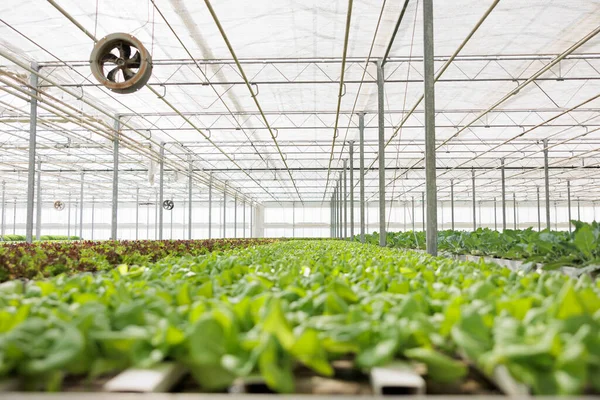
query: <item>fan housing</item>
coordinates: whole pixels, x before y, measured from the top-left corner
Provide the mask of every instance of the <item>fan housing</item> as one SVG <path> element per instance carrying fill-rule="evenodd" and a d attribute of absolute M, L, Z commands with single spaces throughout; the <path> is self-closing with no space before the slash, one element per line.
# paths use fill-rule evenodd
<path fill-rule="evenodd" d="M 125 33 L 113 33 L 99 40 L 94 47 L 90 57 L 90 66 L 93 74 L 100 83 L 112 91 L 117 93 L 124 94 L 132 93 L 143 87 L 150 79 L 152 72 L 152 60 L 150 54 L 139 40 L 133 36 Z"/>

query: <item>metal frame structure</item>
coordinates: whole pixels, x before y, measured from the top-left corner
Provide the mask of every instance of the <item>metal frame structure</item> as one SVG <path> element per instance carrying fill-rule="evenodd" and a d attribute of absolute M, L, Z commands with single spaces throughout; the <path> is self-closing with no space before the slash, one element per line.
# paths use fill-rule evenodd
<path fill-rule="evenodd" d="M 256 26 L 256 21 L 269 18 L 271 5 L 243 11 L 205 1 L 201 10 L 184 0 L 178 9 L 151 1 L 152 29 L 140 28 L 148 18 L 130 3 L 131 21 L 119 20 L 153 49 L 153 76 L 144 88 L 132 95 L 115 95 L 90 78 L 88 54 L 97 38 L 111 32 L 111 22 L 85 5 L 47 1 L 36 11 L 61 24 L 54 34 L 68 39 L 72 53 L 27 25 L 38 24 L 20 1 L 8 0 L 14 6 L 0 22 L 0 35 L 15 46 L 0 45 L 0 172 L 3 182 L 2 229 L 7 202 L 26 204 L 26 236 L 30 242 L 42 230 L 41 189 L 45 201 L 66 198 L 79 189 L 79 234 L 83 233 L 85 202 L 112 204 L 110 238 L 119 238 L 119 203 L 136 202 L 136 238 L 139 234 L 139 200 L 157 198 L 156 238 L 163 238 L 163 193 L 187 205 L 186 238 L 193 239 L 193 205 L 208 203 L 208 237 L 213 237 L 213 191 L 223 192 L 222 235 L 227 236 L 227 198 L 235 199 L 233 237 L 237 236 L 237 203 L 243 204 L 244 237 L 246 205 L 253 225 L 256 205 L 293 203 L 293 232 L 296 236 L 296 207 L 318 203 L 330 208 L 330 236 L 344 238 L 358 234 L 365 240 L 365 202 L 378 201 L 380 244 L 385 246 L 388 212 L 422 193 L 425 229 L 428 233 L 428 252 L 436 254 L 437 206 L 450 203 L 450 226 L 455 227 L 455 203 L 473 201 L 472 228 L 477 228 L 476 202 L 494 204 L 500 195 L 502 229 L 507 229 L 506 191 L 509 186 L 516 204 L 537 200 L 546 218 L 537 228 L 551 228 L 551 202 L 570 203 L 573 196 L 587 205 L 600 197 L 600 28 L 591 5 L 569 3 L 573 17 L 565 19 L 557 5 L 536 1 L 516 11 L 517 0 L 462 1 L 463 5 L 432 4 L 431 0 L 398 4 L 351 1 L 322 6 L 330 13 L 313 17 L 314 29 L 328 32 L 332 39 L 310 45 L 327 51 L 284 53 L 289 37 L 275 25 Z M 529 36 L 497 27 L 523 25 L 524 13 L 543 13 L 554 25 L 533 20 Z M 438 17 L 469 6 L 473 13 L 460 17 L 459 31 Z M 258 48 L 249 36 L 254 29 L 280 39 Z M 446 37 L 442 44 L 433 37 L 433 24 Z M 359 168 L 354 165 L 354 144 L 358 144 Z M 358 192 L 358 215 L 355 221 L 355 188 Z M 291 25 L 287 31 L 295 33 L 299 25 Z M 361 12 L 360 24 L 351 15 Z M 193 24 L 202 23 L 203 35 Z M 159 180 L 153 180 L 158 165 Z M 558 37 L 568 30 L 570 37 Z"/>

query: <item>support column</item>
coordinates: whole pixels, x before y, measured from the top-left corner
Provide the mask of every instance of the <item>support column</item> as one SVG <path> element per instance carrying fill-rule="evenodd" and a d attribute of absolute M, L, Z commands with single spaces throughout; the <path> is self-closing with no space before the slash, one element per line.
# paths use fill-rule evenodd
<path fill-rule="evenodd" d="M 83 219 L 84 197 L 84 174 L 82 171 L 81 175 L 80 196 L 80 206 L 79 227 L 79 237 L 81 241 L 83 238 Z"/>
<path fill-rule="evenodd" d="M 0 238 L 3 241 L 5 237 L 5 205 L 6 207 L 5 201 L 5 197 L 6 183 L 4 180 L 2 183 L 2 196 L 1 217 Z"/>
<path fill-rule="evenodd" d="M 497 205 L 496 198 L 494 198 L 494 230 L 497 230 Z"/>
<path fill-rule="evenodd" d="M 95 214 L 95 197 L 92 198 L 91 211 L 91 232 L 90 239 L 93 240 L 94 240 L 94 232 Z"/>
<path fill-rule="evenodd" d="M 159 189 L 158 212 L 158 240 L 163 240 L 163 226 L 164 210 L 163 206 L 164 196 L 164 162 L 165 150 L 164 148 L 165 144 L 163 141 L 160 145 L 159 175 Z"/>
<path fill-rule="evenodd" d="M 425 192 L 422 192 L 421 198 L 422 208 L 422 229 L 425 233 L 426 229 L 426 207 Z"/>
<path fill-rule="evenodd" d="M 513 222 L 514 230 L 517 230 L 517 208 L 516 195 L 513 191 L 513 214 L 514 214 L 513 218 Z"/>
<path fill-rule="evenodd" d="M 343 234 L 343 238 L 346 239 L 348 238 L 348 218 L 347 195 L 347 161 L 345 158 L 343 161 L 343 210 L 344 218 L 343 222 L 344 226 Z"/>
<path fill-rule="evenodd" d="M 111 225 L 111 240 L 117 240 L 118 232 L 117 234 L 118 214 L 118 175 L 119 163 L 119 142 L 120 122 L 120 118 L 121 117 L 117 116 L 114 122 L 114 126 L 115 134 L 113 140 L 113 169 L 112 202 Z"/>
<path fill-rule="evenodd" d="M 190 162 L 189 167 L 188 193 L 188 240 L 192 240 L 192 217 L 193 203 L 192 199 L 193 191 L 193 164 L 194 163 Z"/>
<path fill-rule="evenodd" d="M 550 202 L 549 183 L 549 179 L 548 156 L 548 140 L 544 138 L 543 142 L 544 164 L 545 193 L 546 215 L 546 221 L 547 229 L 549 230 L 551 229 L 550 212 Z"/>
<path fill-rule="evenodd" d="M 41 184 L 41 167 L 42 163 L 38 160 L 37 177 L 37 184 L 36 193 L 37 197 L 36 204 L 36 240 L 40 240 L 41 235 L 42 219 L 42 207 Z"/>
<path fill-rule="evenodd" d="M 157 192 L 155 192 L 155 218 L 154 223 L 155 227 L 154 228 L 154 232 L 155 240 L 159 239 L 158 238 L 158 222 L 159 208 L 163 209 L 162 208 L 162 204 L 159 204 L 159 196 Z"/>
<path fill-rule="evenodd" d="M 254 217 L 255 209 L 253 204 L 251 202 L 250 207 L 250 237 L 252 238 L 255 236 L 254 231 Z"/>
<path fill-rule="evenodd" d="M 414 233 L 415 229 L 415 204 L 414 195 L 411 199 L 412 211 L 412 215 L 411 213 L 412 219 L 412 230 Z"/>
<path fill-rule="evenodd" d="M 537 189 L 537 211 L 538 227 L 538 231 L 541 231 L 541 213 L 540 194 L 540 190 L 539 186 L 535 189 Z"/>
<path fill-rule="evenodd" d="M 243 204 L 243 238 L 246 238 L 246 203 L 244 199 Z"/>
<path fill-rule="evenodd" d="M 292 205 L 292 235 L 294 239 L 295 237 L 295 203 L 293 200 Z"/>
<path fill-rule="evenodd" d="M 473 214 L 473 231 L 476 231 L 477 229 L 476 207 L 476 192 L 475 177 L 475 173 L 473 169 L 472 172 L 472 188 L 473 196 L 472 200 Z"/>
<path fill-rule="evenodd" d="M 32 88 L 30 103 L 29 149 L 28 162 L 27 200 L 26 227 L 26 242 L 31 244 L 33 237 L 34 206 L 35 184 L 35 169 L 36 149 L 37 127 L 37 101 L 38 77 L 36 73 L 32 73 L 30 77 L 30 85 Z M 39 66 L 34 61 L 30 66 L 35 72 L 39 71 Z"/>
<path fill-rule="evenodd" d="M 139 240 L 139 188 L 140 187 L 136 188 L 136 205 L 135 224 L 135 239 L 138 240 Z"/>
<path fill-rule="evenodd" d="M 354 141 L 349 141 L 349 147 L 350 167 L 349 172 L 350 204 L 350 236 L 353 240 L 354 236 L 355 223 L 354 216 L 354 158 Z"/>
<path fill-rule="evenodd" d="M 16 217 L 17 201 L 15 197 L 13 207 L 13 235 L 17 234 L 16 233 Z"/>
<path fill-rule="evenodd" d="M 68 212 L 67 225 L 67 237 L 69 241 L 71 237 L 71 196 L 69 193 L 68 199 L 68 203 L 67 208 Z"/>
<path fill-rule="evenodd" d="M 501 180 L 502 212 L 502 224 L 503 230 L 506 230 L 507 225 L 506 214 L 506 196 L 505 175 L 505 162 L 503 157 L 501 160 Z"/>
<path fill-rule="evenodd" d="M 424 0 L 423 5 L 424 59 L 424 96 L 425 118 L 425 156 L 426 178 L 427 204 L 427 217 L 426 242 L 427 252 L 432 255 L 437 255 L 437 194 L 436 171 L 435 117 L 434 62 L 433 9 L 433 0 Z"/>
<path fill-rule="evenodd" d="M 364 174 L 364 113 L 359 113 L 359 166 L 360 170 L 359 177 L 360 197 L 359 201 L 360 205 L 360 241 L 365 244 L 365 197 Z"/>
<path fill-rule="evenodd" d="M 454 230 L 455 228 L 455 216 L 454 211 L 455 213 L 454 206 L 454 187 L 453 180 L 451 180 L 451 224 L 451 229 Z"/>
<path fill-rule="evenodd" d="M 235 196 L 234 199 L 234 238 L 237 238 L 237 196 Z"/>
<path fill-rule="evenodd" d="M 385 212 L 385 126 L 384 103 L 384 81 L 383 60 L 379 59 L 377 61 L 377 78 L 378 100 L 378 144 L 379 178 L 379 244 L 382 248 L 386 246 Z"/>
<path fill-rule="evenodd" d="M 578 196 L 577 201 L 577 217 L 578 221 L 581 221 L 580 208 L 580 199 Z"/>
<path fill-rule="evenodd" d="M 333 190 L 332 199 L 332 203 L 333 223 L 333 237 L 336 238 L 337 236 L 337 203 L 336 205 L 337 197 L 337 188 L 336 186 Z"/>
<path fill-rule="evenodd" d="M 222 225 L 223 238 L 227 237 L 226 236 L 226 218 L 227 202 L 227 198 L 226 191 L 227 185 L 225 182 L 225 186 L 223 194 L 223 227 Z"/>
<path fill-rule="evenodd" d="M 211 239 L 212 237 L 212 174 L 211 172 L 209 179 L 208 203 L 208 238 Z"/>
<path fill-rule="evenodd" d="M 573 232 L 572 231 L 571 222 L 572 219 L 571 214 L 571 196 L 570 185 L 570 181 L 567 181 L 567 201 L 568 221 L 568 225 L 569 233 Z"/>

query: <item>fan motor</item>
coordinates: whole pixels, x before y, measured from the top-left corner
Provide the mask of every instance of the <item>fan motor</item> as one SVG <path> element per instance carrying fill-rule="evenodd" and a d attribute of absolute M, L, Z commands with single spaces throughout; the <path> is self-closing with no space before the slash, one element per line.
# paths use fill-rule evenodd
<path fill-rule="evenodd" d="M 138 39 L 131 35 L 124 33 L 113 33 L 99 40 L 94 47 L 90 57 L 90 64 L 92 72 L 96 79 L 103 85 L 114 92 L 122 94 L 132 93 L 143 87 L 150 79 L 152 72 L 152 60 L 150 54 Z"/>

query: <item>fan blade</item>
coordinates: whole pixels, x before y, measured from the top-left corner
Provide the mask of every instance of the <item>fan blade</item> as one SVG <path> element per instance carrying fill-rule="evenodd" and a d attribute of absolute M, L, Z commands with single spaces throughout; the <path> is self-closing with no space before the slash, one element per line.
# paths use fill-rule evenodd
<path fill-rule="evenodd" d="M 126 65 L 130 68 L 139 68 L 141 63 L 141 56 L 139 51 L 137 51 L 134 56 L 126 61 Z"/>
<path fill-rule="evenodd" d="M 107 74 L 107 78 L 109 81 L 116 82 L 116 80 L 115 80 L 117 72 L 120 70 L 120 67 L 117 67 L 113 69 Z"/>
<path fill-rule="evenodd" d="M 117 46 L 118 50 L 119 50 L 120 56 L 122 59 L 127 60 L 130 58 L 131 54 L 131 47 L 127 44 L 123 42 L 119 42 Z"/>
<path fill-rule="evenodd" d="M 135 75 L 135 73 L 128 68 L 124 67 L 126 68 L 123 68 L 123 75 L 126 81 L 134 77 Z"/>
<path fill-rule="evenodd" d="M 101 64 L 106 64 L 104 63 L 110 62 L 116 64 L 116 60 L 119 58 L 117 56 L 111 53 L 108 53 L 103 56 L 100 61 Z"/>

